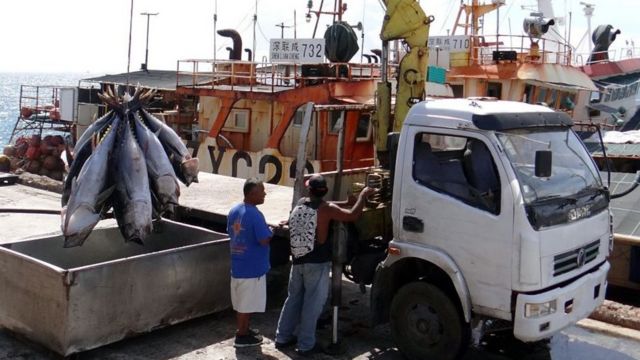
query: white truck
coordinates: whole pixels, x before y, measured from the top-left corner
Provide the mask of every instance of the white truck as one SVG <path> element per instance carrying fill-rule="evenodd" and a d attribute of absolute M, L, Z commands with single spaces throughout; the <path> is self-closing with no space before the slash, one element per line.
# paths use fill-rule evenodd
<path fill-rule="evenodd" d="M 608 206 L 610 196 L 590 155 L 572 128 L 569 116 L 542 106 L 490 99 L 471 99 L 424 100 L 410 108 L 396 142 L 391 134 L 389 142 L 391 185 L 391 207 L 381 204 L 368 210 L 352 232 L 345 270 L 347 277 L 363 285 L 371 284 L 371 307 L 374 324 L 390 322 L 394 342 L 406 357 L 413 359 L 445 359 L 459 357 L 468 345 L 471 329 L 479 320 L 498 319 L 512 323 L 515 338 L 530 342 L 546 338 L 586 317 L 604 300 L 609 266 L 607 258 L 612 246 L 612 219 Z M 372 229 L 383 228 L 385 223 L 392 224 L 392 234 L 373 234 Z"/>

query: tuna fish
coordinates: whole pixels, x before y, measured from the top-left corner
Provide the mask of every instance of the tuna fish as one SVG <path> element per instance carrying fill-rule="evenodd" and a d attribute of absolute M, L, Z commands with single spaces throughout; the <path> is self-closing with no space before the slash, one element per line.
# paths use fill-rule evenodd
<path fill-rule="evenodd" d="M 112 110 L 94 122 L 87 128 L 76 142 L 75 148 L 80 148 L 84 146 L 86 142 L 90 141 L 93 135 L 102 131 L 113 121 L 114 117 L 114 111 Z"/>
<path fill-rule="evenodd" d="M 74 149 L 73 160 L 70 165 L 70 168 L 63 187 L 62 200 L 62 206 L 67 205 L 71 191 L 71 183 L 73 179 L 75 179 L 81 170 L 85 162 L 89 157 L 93 151 L 92 140 L 95 137 L 99 137 L 110 125 L 114 118 L 114 111 L 109 111 L 109 112 L 93 123 L 86 129 L 76 143 Z"/>
<path fill-rule="evenodd" d="M 100 219 L 103 206 L 113 191 L 113 187 L 107 187 L 108 181 L 108 169 L 110 157 L 116 138 L 117 128 L 121 119 L 115 117 L 110 127 L 106 132 L 102 140 L 97 143 L 91 154 L 84 162 L 77 176 L 72 177 L 68 202 L 62 211 L 62 230 L 65 240 L 65 247 L 81 246 Z"/>
<path fill-rule="evenodd" d="M 159 139 L 173 164 L 176 175 L 188 186 L 193 182 L 198 182 L 197 176 L 199 167 L 199 163 L 198 158 L 193 158 L 182 141 L 174 131 L 163 122 L 142 108 L 141 113 L 149 128 L 152 132 L 156 133 Z"/>
<path fill-rule="evenodd" d="M 123 122 L 120 135 L 121 141 L 116 144 L 112 165 L 114 169 L 114 181 L 116 187 L 113 202 L 114 213 L 121 232 L 126 241 L 132 241 L 142 244 L 147 235 L 152 231 L 152 207 L 147 166 L 144 155 L 131 130 L 131 117 Z"/>
<path fill-rule="evenodd" d="M 180 192 L 175 173 L 171 164 L 164 151 L 159 139 L 144 125 L 143 121 L 138 115 L 134 113 L 135 121 L 135 133 L 145 158 L 151 187 L 156 195 L 160 204 L 160 214 L 172 213 L 172 206 L 178 205 L 178 199 Z"/>
<path fill-rule="evenodd" d="M 137 89 L 133 96 L 118 97 L 110 87 L 100 97 L 112 110 L 89 127 L 77 142 L 75 156 L 63 189 L 61 226 L 65 239 L 65 247 L 82 245 L 98 221 L 112 208 L 120 230 L 126 241 L 142 243 L 153 228 L 152 223 L 155 209 L 160 216 L 172 215 L 174 206 L 178 205 L 180 191 L 177 178 L 188 185 L 192 182 L 197 182 L 198 159 L 191 157 L 186 147 L 172 129 L 144 110 L 144 106 L 153 96 L 154 92 Z"/>

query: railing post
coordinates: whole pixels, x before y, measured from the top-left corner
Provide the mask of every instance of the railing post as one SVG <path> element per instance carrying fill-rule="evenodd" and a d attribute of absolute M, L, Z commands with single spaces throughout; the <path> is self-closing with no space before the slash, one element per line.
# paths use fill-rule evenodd
<path fill-rule="evenodd" d="M 195 87 L 197 82 L 196 81 L 196 68 L 195 61 L 192 60 L 192 87 Z"/>

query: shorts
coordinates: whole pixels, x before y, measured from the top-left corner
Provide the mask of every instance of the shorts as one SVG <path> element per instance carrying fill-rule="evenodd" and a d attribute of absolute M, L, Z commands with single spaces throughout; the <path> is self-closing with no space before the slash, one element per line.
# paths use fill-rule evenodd
<path fill-rule="evenodd" d="M 256 278 L 237 278 L 231 277 L 231 301 L 234 310 L 240 313 L 246 313 L 265 312 L 266 306 L 266 275 Z"/>

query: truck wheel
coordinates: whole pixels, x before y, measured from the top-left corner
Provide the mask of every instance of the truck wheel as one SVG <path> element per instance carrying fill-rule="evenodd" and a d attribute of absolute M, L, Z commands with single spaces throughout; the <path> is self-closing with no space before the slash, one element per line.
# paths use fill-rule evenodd
<path fill-rule="evenodd" d="M 413 282 L 402 287 L 394 297 L 391 306 L 390 321 L 392 336 L 396 345 L 406 358 L 413 360 L 438 359 L 455 359 L 465 351 L 468 345 L 470 333 L 470 328 L 464 321 L 456 307 L 449 297 L 442 291 L 433 285 L 423 282 Z"/>

